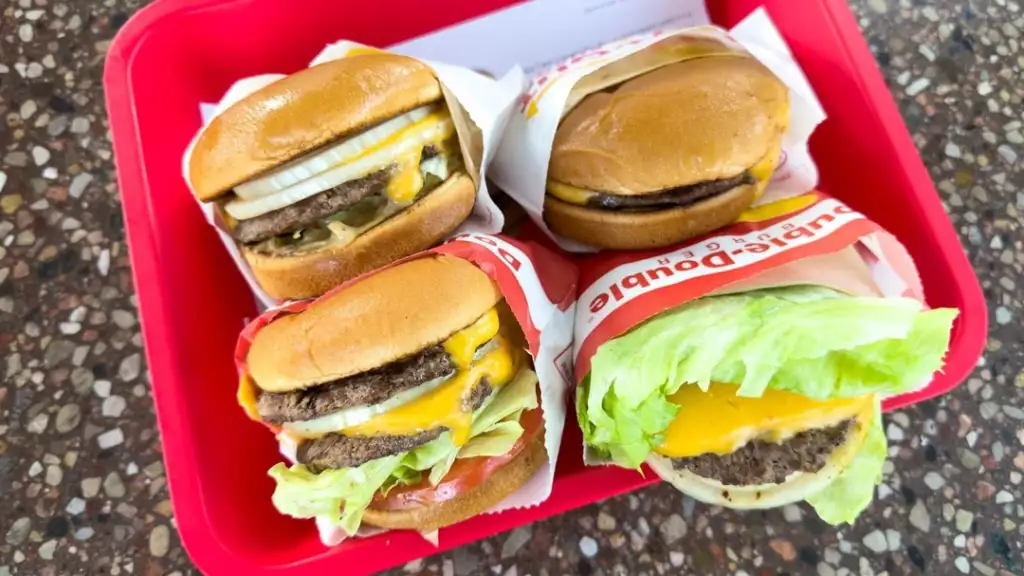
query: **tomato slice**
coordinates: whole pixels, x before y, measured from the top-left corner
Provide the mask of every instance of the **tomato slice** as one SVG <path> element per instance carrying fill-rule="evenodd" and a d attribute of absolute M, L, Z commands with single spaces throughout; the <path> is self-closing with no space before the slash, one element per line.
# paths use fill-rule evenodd
<path fill-rule="evenodd" d="M 437 486 L 431 486 L 427 478 L 414 485 L 393 487 L 385 496 L 378 492 L 371 506 L 379 510 L 400 510 L 417 508 L 449 500 L 482 484 L 501 467 L 517 457 L 543 429 L 543 420 L 541 409 L 537 408 L 523 413 L 519 419 L 524 431 L 508 453 L 498 456 L 457 459 L 450 470 Z"/>

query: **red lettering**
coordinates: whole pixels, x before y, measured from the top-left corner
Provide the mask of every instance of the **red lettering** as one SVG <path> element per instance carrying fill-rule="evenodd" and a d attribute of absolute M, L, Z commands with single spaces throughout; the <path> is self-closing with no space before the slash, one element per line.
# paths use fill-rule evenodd
<path fill-rule="evenodd" d="M 609 299 L 607 294 L 602 293 L 598 297 L 594 298 L 590 304 L 590 308 L 591 313 L 596 314 L 607 304 Z"/>
<path fill-rule="evenodd" d="M 623 295 L 617 284 L 613 284 L 610 288 L 612 294 L 616 301 L 622 301 Z"/>
<path fill-rule="evenodd" d="M 628 276 L 623 279 L 622 284 L 623 288 L 630 289 L 639 286 L 645 288 L 649 286 L 649 282 L 642 272 Z"/>
<path fill-rule="evenodd" d="M 823 226 L 832 222 L 835 220 L 834 216 L 828 214 L 824 214 L 812 221 L 809 225 L 813 230 L 820 230 Z"/>
<path fill-rule="evenodd" d="M 710 268 L 717 268 L 735 265 L 734 261 L 728 253 L 724 251 L 718 251 L 707 255 L 701 260 L 701 264 Z"/>
<path fill-rule="evenodd" d="M 788 244 L 784 241 L 781 239 L 775 238 L 771 238 L 771 243 L 777 246 L 782 247 L 786 247 Z"/>
<path fill-rule="evenodd" d="M 759 254 L 767 251 L 770 249 L 770 245 L 763 243 L 751 243 L 744 246 L 744 250 L 750 253 Z"/>
<path fill-rule="evenodd" d="M 663 266 L 646 271 L 651 280 L 654 281 L 658 280 L 660 274 L 664 276 L 664 277 L 668 277 L 674 274 L 673 270 L 666 266 Z"/>
<path fill-rule="evenodd" d="M 851 214 L 855 212 L 849 207 L 845 205 L 838 205 L 834 210 L 834 214 Z"/>
<path fill-rule="evenodd" d="M 815 236 L 814 232 L 806 227 L 802 226 L 786 232 L 783 236 L 786 240 L 795 240 L 799 238 L 804 237 L 812 238 Z"/>
<path fill-rule="evenodd" d="M 500 248 L 498 248 L 499 255 L 514 271 L 518 272 L 522 265 L 520 261 L 513 255 L 505 250 Z"/>
<path fill-rule="evenodd" d="M 690 260 L 682 260 L 684 261 L 677 262 L 674 267 L 675 271 L 683 272 L 691 270 L 695 268 L 699 265 L 696 261 Z"/>

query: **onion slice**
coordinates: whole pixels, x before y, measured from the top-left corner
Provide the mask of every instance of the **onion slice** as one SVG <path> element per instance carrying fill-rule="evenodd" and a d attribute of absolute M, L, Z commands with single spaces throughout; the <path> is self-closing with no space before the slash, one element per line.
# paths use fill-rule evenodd
<path fill-rule="evenodd" d="M 427 105 L 388 120 L 341 142 L 331 145 L 320 151 L 302 157 L 257 179 L 236 186 L 234 192 L 240 198 L 249 200 L 273 194 L 348 161 L 365 150 L 371 149 L 402 130 L 424 119 L 438 107 L 432 105 Z"/>

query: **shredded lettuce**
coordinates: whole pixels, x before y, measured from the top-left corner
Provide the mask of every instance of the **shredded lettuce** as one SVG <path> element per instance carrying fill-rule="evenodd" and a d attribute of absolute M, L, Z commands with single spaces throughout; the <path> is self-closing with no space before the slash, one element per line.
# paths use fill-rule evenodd
<path fill-rule="evenodd" d="M 884 396 L 913 390 L 942 366 L 956 309 L 925 310 L 913 299 L 851 297 L 823 287 L 795 286 L 699 299 L 662 314 L 601 346 L 591 361 L 591 370 L 577 391 L 577 412 L 586 443 L 597 457 L 625 467 L 637 468 L 664 439 L 663 435 L 680 408 L 667 399 L 683 385 L 695 385 L 707 390 L 712 381 L 739 384 L 739 396 L 760 397 L 766 389 L 785 390 L 819 400 L 854 397 L 872 393 Z M 825 513 L 836 518 L 855 507 L 851 505 Z M 858 459 L 861 483 L 869 466 Z M 884 460 L 884 435 L 881 452 Z"/>
<path fill-rule="evenodd" d="M 280 512 L 298 518 L 324 518 L 352 535 L 358 529 L 364 512 L 378 491 L 387 491 L 398 485 L 411 485 L 422 481 L 424 472 L 432 485 L 440 482 L 458 458 L 501 455 L 508 452 L 524 431 L 518 422 L 522 411 L 537 408 L 536 376 L 531 370 L 521 370 L 514 380 L 500 389 L 474 414 L 468 443 L 457 448 L 448 433 L 410 451 L 370 461 L 354 468 L 332 469 L 313 474 L 306 466 L 278 463 L 267 472 L 277 482 L 272 501 Z"/>

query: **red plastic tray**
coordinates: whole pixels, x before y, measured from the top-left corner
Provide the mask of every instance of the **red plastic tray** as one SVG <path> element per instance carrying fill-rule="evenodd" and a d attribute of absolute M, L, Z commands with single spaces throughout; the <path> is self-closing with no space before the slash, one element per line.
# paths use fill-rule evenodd
<path fill-rule="evenodd" d="M 355 573 L 379 570 L 439 551 L 412 533 L 392 533 L 325 549 L 319 542 L 312 522 L 286 519 L 271 506 L 272 483 L 265 471 L 279 459 L 273 438 L 237 409 L 232 351 L 239 330 L 256 311 L 241 276 L 202 217 L 180 175 L 180 155 L 200 123 L 197 103 L 216 101 L 234 80 L 256 73 L 297 71 L 327 43 L 343 37 L 383 47 L 515 3 L 505 0 L 424 3 L 412 0 L 391 0 L 385 4 L 337 0 L 310 0 L 298 4 L 268 0 L 163 0 L 144 9 L 123 28 L 109 50 L 104 80 L 131 257 L 170 489 L 182 541 L 195 564 L 206 573 Z M 905 242 L 918 263 L 930 305 L 957 307 L 963 312 L 955 327 L 947 367 L 924 392 L 895 399 L 887 409 L 944 393 L 964 379 L 979 358 L 986 335 L 987 314 L 980 287 L 856 23 L 844 0 L 718 0 L 708 3 L 715 22 L 728 28 L 759 6 L 766 6 L 809 78 L 829 116 L 811 141 L 822 174 L 822 188 L 878 221 Z M 569 422 L 551 499 L 539 507 L 479 517 L 440 531 L 440 550 L 455 546 L 652 483 L 657 477 L 608 467 L 586 469 L 581 464 L 579 429 Z"/>

